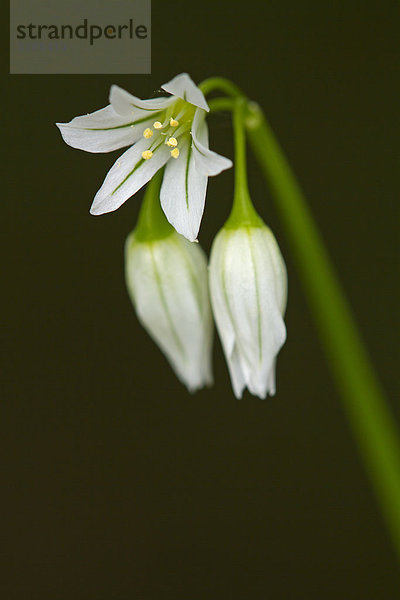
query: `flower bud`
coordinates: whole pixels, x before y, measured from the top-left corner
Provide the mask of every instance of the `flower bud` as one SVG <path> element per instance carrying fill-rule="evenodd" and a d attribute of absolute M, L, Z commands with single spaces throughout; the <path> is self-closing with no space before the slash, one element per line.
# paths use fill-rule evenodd
<path fill-rule="evenodd" d="M 150 335 L 166 356 L 179 379 L 192 391 L 212 383 L 211 353 L 212 347 L 213 325 L 208 293 L 207 262 L 205 255 L 199 244 L 191 243 L 171 228 L 166 236 L 156 239 L 145 239 L 133 232 L 128 236 L 125 249 L 126 279 L 128 290 L 139 320 Z"/>
<path fill-rule="evenodd" d="M 271 231 L 260 221 L 259 225 L 243 225 L 233 228 L 225 226 L 219 233 L 213 243 L 210 262 L 210 287 L 212 307 L 228 366 L 235 396 L 240 399 L 246 386 L 252 394 L 265 398 L 267 394 L 275 395 L 275 367 L 276 357 L 286 338 L 286 332 L 283 316 L 286 307 L 287 287 L 287 278 L 285 265 L 276 241 Z"/>

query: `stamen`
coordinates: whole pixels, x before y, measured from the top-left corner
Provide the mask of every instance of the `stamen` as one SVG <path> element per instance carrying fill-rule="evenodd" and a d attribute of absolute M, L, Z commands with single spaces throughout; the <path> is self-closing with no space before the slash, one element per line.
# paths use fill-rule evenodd
<path fill-rule="evenodd" d="M 178 148 L 174 148 L 170 153 L 172 158 L 177 159 L 179 156 L 180 152 Z"/>
<path fill-rule="evenodd" d="M 148 160 L 149 159 L 153 156 L 153 152 L 150 150 L 146 150 L 142 152 L 142 157 L 144 160 Z"/>
<path fill-rule="evenodd" d="M 179 121 L 171 117 L 170 120 L 170 126 L 175 127 L 177 127 L 179 125 Z"/>
<path fill-rule="evenodd" d="M 162 127 L 162 123 L 158 121 L 157 121 L 153 123 L 153 127 L 156 129 L 161 129 Z"/>
<path fill-rule="evenodd" d="M 166 142 L 168 146 L 172 147 L 176 147 L 178 145 L 178 141 L 174 137 L 170 137 Z"/>
<path fill-rule="evenodd" d="M 148 128 L 146 128 L 143 133 L 143 137 L 147 139 L 148 139 L 153 136 L 153 132 L 152 129 Z"/>

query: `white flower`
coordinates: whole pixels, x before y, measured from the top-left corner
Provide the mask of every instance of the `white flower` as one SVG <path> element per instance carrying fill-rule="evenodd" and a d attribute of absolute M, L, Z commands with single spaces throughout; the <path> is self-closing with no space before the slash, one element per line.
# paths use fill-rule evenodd
<path fill-rule="evenodd" d="M 187 74 L 183 72 L 161 87 L 172 96 L 142 100 L 114 85 L 110 92 L 110 105 L 91 114 L 77 117 L 68 123 L 57 123 L 65 142 L 73 147 L 91 152 L 108 152 L 127 146 L 131 146 L 113 165 L 96 195 L 91 208 L 91 213 L 97 215 L 113 211 L 117 209 L 151 179 L 160 168 L 167 163 L 161 190 L 161 204 L 167 218 L 177 231 L 193 242 L 197 237 L 204 208 L 208 176 L 215 175 L 232 166 L 232 162 L 210 150 L 208 146 L 208 131 L 205 117 L 209 107 L 203 94 Z"/>
<path fill-rule="evenodd" d="M 199 244 L 189 242 L 171 228 L 171 233 L 165 237 L 149 241 L 139 241 L 133 231 L 127 239 L 125 250 L 126 280 L 129 293 L 139 319 L 144 327 L 165 354 L 178 377 L 192 392 L 201 387 L 212 384 L 211 354 L 212 350 L 213 324 L 208 292 L 207 259 Z"/>
<path fill-rule="evenodd" d="M 286 331 L 283 319 L 287 293 L 287 280 L 285 264 L 273 234 L 266 226 L 243 226 L 234 229 L 224 228 L 218 234 L 213 244 L 210 263 L 210 287 L 212 308 L 228 365 L 235 395 L 240 398 L 246 385 L 252 394 L 265 398 L 267 394 L 275 395 L 275 366 L 276 356 L 286 338 Z"/>

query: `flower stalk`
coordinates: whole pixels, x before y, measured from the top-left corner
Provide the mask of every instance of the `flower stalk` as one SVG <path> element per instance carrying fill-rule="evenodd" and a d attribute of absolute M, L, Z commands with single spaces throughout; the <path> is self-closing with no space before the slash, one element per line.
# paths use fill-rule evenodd
<path fill-rule="evenodd" d="M 173 233 L 174 229 L 167 220 L 161 208 L 159 197 L 163 174 L 163 169 L 160 169 L 147 185 L 146 191 L 141 206 L 137 225 L 135 229 L 135 236 L 138 241 L 142 242 L 146 241 L 151 242 L 155 240 L 162 239 Z"/>
<path fill-rule="evenodd" d="M 234 197 L 232 209 L 225 227 L 230 228 L 234 228 L 247 225 L 256 227 L 264 224 L 255 210 L 251 200 L 248 187 L 246 157 L 246 144 L 244 114 L 246 103 L 244 99 L 238 99 L 235 103 L 233 111 L 234 140 L 235 152 L 235 176 Z"/>
<path fill-rule="evenodd" d="M 246 123 L 249 140 L 262 171 L 272 190 L 280 216 L 293 252 L 293 256 L 337 386 L 340 393 L 345 411 L 379 501 L 396 550 L 400 559 L 400 444 L 397 426 L 356 325 L 346 298 L 330 260 L 304 196 L 271 129 L 258 105 L 249 103 Z"/>

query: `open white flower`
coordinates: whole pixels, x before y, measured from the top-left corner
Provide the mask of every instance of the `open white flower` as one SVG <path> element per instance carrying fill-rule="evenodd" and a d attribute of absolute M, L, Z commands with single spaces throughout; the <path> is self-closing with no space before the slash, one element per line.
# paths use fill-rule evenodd
<path fill-rule="evenodd" d="M 286 338 L 286 331 L 283 318 L 286 305 L 287 287 L 286 268 L 277 243 L 271 231 L 265 226 L 242 226 L 237 228 L 223 228 L 216 237 L 212 247 L 210 263 L 210 290 L 213 311 L 229 370 L 235 395 L 240 398 L 246 385 L 252 394 L 265 398 L 267 394 L 275 395 L 275 364 L 277 355 Z"/>
<path fill-rule="evenodd" d="M 113 165 L 96 195 L 91 208 L 91 213 L 97 215 L 113 211 L 117 209 L 151 179 L 156 172 L 167 163 L 161 190 L 161 204 L 167 218 L 177 231 L 193 242 L 197 237 L 204 208 L 208 176 L 215 175 L 232 166 L 232 162 L 210 150 L 208 144 L 208 132 L 205 116 L 209 108 L 203 93 L 184 72 L 162 86 L 172 96 L 142 100 L 114 85 L 110 92 L 110 105 L 91 114 L 77 117 L 68 123 L 57 123 L 65 142 L 73 147 L 91 152 L 107 152 L 127 146 L 131 146 Z"/>
<path fill-rule="evenodd" d="M 213 335 L 213 324 L 208 291 L 207 259 L 199 244 L 193 244 L 170 228 L 172 232 L 162 238 L 142 241 L 133 231 L 127 239 L 125 249 L 125 263 L 127 287 L 138 317 L 142 324 L 166 356 L 178 377 L 192 392 L 212 382 L 211 356 Z"/>

